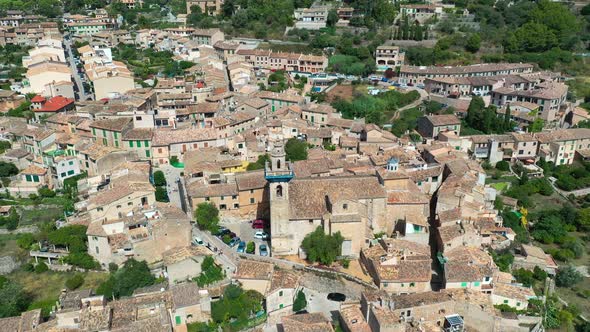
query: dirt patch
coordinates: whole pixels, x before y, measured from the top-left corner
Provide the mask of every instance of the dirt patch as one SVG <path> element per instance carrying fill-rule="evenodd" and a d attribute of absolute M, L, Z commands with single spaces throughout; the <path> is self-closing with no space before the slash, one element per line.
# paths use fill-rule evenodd
<path fill-rule="evenodd" d="M 327 102 L 331 103 L 332 102 L 336 99 L 340 99 L 349 101 L 353 99 L 354 86 L 350 85 L 338 85 L 332 89 L 328 92 L 327 93 Z"/>

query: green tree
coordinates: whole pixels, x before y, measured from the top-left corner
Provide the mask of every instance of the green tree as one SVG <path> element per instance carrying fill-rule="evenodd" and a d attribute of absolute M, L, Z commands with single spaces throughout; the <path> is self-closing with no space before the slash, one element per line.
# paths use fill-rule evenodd
<path fill-rule="evenodd" d="M 246 253 L 253 254 L 255 253 L 255 243 L 251 241 L 247 243 L 246 249 Z"/>
<path fill-rule="evenodd" d="M 68 289 L 73 290 L 77 289 L 78 288 L 83 284 L 85 279 L 83 274 L 79 273 L 76 273 L 75 275 L 66 280 L 65 284 Z"/>
<path fill-rule="evenodd" d="M 300 160 L 305 160 L 309 157 L 307 151 L 308 147 L 306 143 L 296 138 L 290 138 L 287 142 L 285 146 L 285 150 L 287 159 L 292 162 Z"/>
<path fill-rule="evenodd" d="M 90 255 L 86 252 L 75 252 L 70 254 L 64 258 L 64 262 L 84 269 L 91 270 L 100 268 L 100 264 Z"/>
<path fill-rule="evenodd" d="M 334 27 L 338 21 L 338 15 L 336 9 L 331 9 L 328 13 L 327 19 L 326 23 L 328 27 Z"/>
<path fill-rule="evenodd" d="M 48 198 L 55 197 L 56 195 L 55 191 L 52 190 L 45 186 L 43 187 L 42 187 L 38 190 L 39 194 L 40 197 L 44 197 Z"/>
<path fill-rule="evenodd" d="M 519 53 L 520 52 L 541 52 L 549 50 L 558 45 L 558 40 L 554 33 L 545 25 L 540 23 L 530 22 L 517 29 L 512 33 L 509 34 L 504 45 L 505 49 L 509 52 Z"/>
<path fill-rule="evenodd" d="M 588 208 L 583 208 L 578 210 L 576 221 L 576 224 L 579 230 L 581 230 L 585 231 L 590 230 L 590 207 L 586 207 Z"/>
<path fill-rule="evenodd" d="M 508 171 L 509 169 L 509 162 L 504 160 L 497 162 L 495 168 L 501 171 Z"/>
<path fill-rule="evenodd" d="M 216 206 L 212 203 L 206 202 L 198 204 L 197 208 L 195 212 L 195 218 L 198 224 L 201 229 L 208 230 L 213 233 L 217 232 L 219 220 L 219 211 Z"/>
<path fill-rule="evenodd" d="M 569 266 L 560 267 L 557 272 L 555 281 L 557 286 L 562 287 L 571 287 L 583 280 L 583 276 L 573 267 L 568 265 Z"/>
<path fill-rule="evenodd" d="M 47 235 L 47 239 L 53 244 L 59 246 L 68 247 L 70 253 L 79 253 L 86 252 L 87 246 L 86 242 L 87 238 L 86 233 L 87 227 L 83 225 L 70 225 L 54 230 L 50 231 Z"/>
<path fill-rule="evenodd" d="M 532 133 L 541 132 L 544 126 L 544 121 L 540 118 L 536 118 L 530 126 L 529 125 L 528 131 Z"/>
<path fill-rule="evenodd" d="M 19 235 L 16 242 L 19 247 L 26 250 L 30 249 L 31 245 L 36 242 L 35 241 L 33 234 L 29 233 L 25 233 Z"/>
<path fill-rule="evenodd" d="M 157 186 L 155 191 L 155 195 L 156 201 L 161 202 L 169 202 L 168 192 L 167 192 L 166 188 L 161 186 Z"/>
<path fill-rule="evenodd" d="M 109 279 L 99 286 L 97 290 L 97 294 L 104 295 L 109 298 L 116 297 L 128 296 L 132 295 L 133 291 L 139 288 L 152 285 L 155 283 L 156 279 L 151 273 L 146 261 L 138 261 L 132 258 L 126 261 L 123 266 L 111 275 Z"/>
<path fill-rule="evenodd" d="M 465 47 L 466 50 L 472 53 L 476 53 L 480 49 L 481 45 L 481 38 L 479 34 L 475 33 L 470 35 L 466 42 Z"/>
<path fill-rule="evenodd" d="M 47 265 L 43 262 L 39 262 L 39 263 L 35 265 L 35 273 L 40 273 L 47 272 L 49 269 Z"/>
<path fill-rule="evenodd" d="M 16 316 L 20 315 L 21 312 L 25 311 L 28 306 L 30 302 L 30 298 L 27 295 L 22 286 L 15 282 L 8 280 L 4 280 L 0 288 L 0 297 L 1 301 L 0 310 L 0 318 Z"/>
<path fill-rule="evenodd" d="M 223 280 L 224 276 L 223 269 L 215 263 L 213 256 L 206 256 L 201 265 L 201 273 L 195 280 L 199 286 L 199 287 L 203 287 L 214 283 L 218 281 Z"/>
<path fill-rule="evenodd" d="M 294 312 L 298 312 L 306 308 L 307 304 L 307 302 L 305 294 L 302 290 L 299 290 L 297 293 L 296 297 L 293 304 L 293 310 Z"/>
<path fill-rule="evenodd" d="M 506 108 L 504 116 L 503 125 L 505 131 L 509 131 L 511 128 L 511 112 L 509 104 Z"/>
<path fill-rule="evenodd" d="M 164 174 L 162 171 L 158 170 L 153 173 L 154 185 L 157 186 L 166 186 L 167 182 Z"/>
<path fill-rule="evenodd" d="M 19 172 L 18 168 L 12 163 L 11 163 L 0 161 L 0 177 L 9 177 L 18 174 Z"/>
<path fill-rule="evenodd" d="M 270 160 L 270 159 L 268 154 L 259 155 L 257 161 L 253 163 L 249 163 L 247 167 L 247 170 L 250 171 L 262 169 L 264 169 L 265 165 L 266 162 Z"/>
<path fill-rule="evenodd" d="M 307 259 L 311 262 L 318 262 L 325 265 L 331 265 L 341 253 L 341 246 L 344 239 L 339 231 L 331 235 L 325 234 L 321 226 L 318 226 L 315 231 L 305 236 L 301 246 L 305 251 L 307 255 Z"/>

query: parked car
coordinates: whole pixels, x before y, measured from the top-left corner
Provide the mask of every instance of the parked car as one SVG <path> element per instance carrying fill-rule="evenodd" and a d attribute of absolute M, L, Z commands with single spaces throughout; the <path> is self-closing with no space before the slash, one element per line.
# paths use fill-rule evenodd
<path fill-rule="evenodd" d="M 220 237 L 221 237 L 226 234 L 229 234 L 230 232 L 230 230 L 224 227 L 219 227 L 217 232 L 216 235 Z"/>
<path fill-rule="evenodd" d="M 261 219 L 257 219 L 252 222 L 252 228 L 257 229 L 263 229 L 265 226 L 265 221 Z"/>
<path fill-rule="evenodd" d="M 265 239 L 265 240 L 269 238 L 269 235 L 266 233 L 262 231 L 257 231 L 254 236 L 255 238 L 260 239 Z"/>
<path fill-rule="evenodd" d="M 238 237 L 234 237 L 229 243 L 228 245 L 231 247 L 233 247 L 239 243 L 240 242 L 240 238 Z"/>
<path fill-rule="evenodd" d="M 202 239 L 198 237 L 194 237 L 192 242 L 193 242 L 194 245 L 203 245 L 204 243 Z"/>
<path fill-rule="evenodd" d="M 266 245 L 265 244 L 261 244 L 259 247 L 259 255 L 262 256 L 268 256 L 268 249 Z"/>
<path fill-rule="evenodd" d="M 237 252 L 240 253 L 244 253 L 246 245 L 247 244 L 243 241 L 240 241 L 239 245 L 238 243 Z"/>
<path fill-rule="evenodd" d="M 330 293 L 327 295 L 327 299 L 333 301 L 339 302 L 343 302 L 346 300 L 346 296 L 344 294 L 340 293 Z"/>

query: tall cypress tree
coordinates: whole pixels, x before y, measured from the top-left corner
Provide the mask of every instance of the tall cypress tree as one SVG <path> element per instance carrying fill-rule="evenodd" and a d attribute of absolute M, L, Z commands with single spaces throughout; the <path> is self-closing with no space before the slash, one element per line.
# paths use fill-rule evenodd
<path fill-rule="evenodd" d="M 504 131 L 509 131 L 511 130 L 510 126 L 510 122 L 511 114 L 510 106 L 508 105 L 506 108 L 505 112 L 504 117 L 503 127 Z"/>

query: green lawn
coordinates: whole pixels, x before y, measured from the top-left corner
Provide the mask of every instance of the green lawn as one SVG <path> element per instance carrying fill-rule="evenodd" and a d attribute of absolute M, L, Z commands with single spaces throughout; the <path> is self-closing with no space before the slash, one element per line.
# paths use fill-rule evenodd
<path fill-rule="evenodd" d="M 54 208 L 49 208 L 30 210 L 22 210 L 21 218 L 19 224 L 22 225 L 29 225 L 36 224 L 44 222 L 52 222 L 58 219 L 63 218 L 64 211 L 62 207 L 56 207 Z"/>
<path fill-rule="evenodd" d="M 510 184 L 509 182 L 499 182 L 495 183 L 491 183 L 490 186 L 494 188 L 500 193 L 504 191 Z"/>
<path fill-rule="evenodd" d="M 544 196 L 540 194 L 535 194 L 531 195 L 531 200 L 534 206 L 528 209 L 529 213 L 541 211 L 546 210 L 555 210 L 560 209 L 568 202 L 562 197 L 558 193 L 554 192 L 551 196 Z"/>
<path fill-rule="evenodd" d="M 30 294 L 32 298 L 32 302 L 28 309 L 30 310 L 39 308 L 43 309 L 45 316 L 49 311 L 58 299 L 61 290 L 65 288 L 65 281 L 75 274 L 72 272 L 54 272 L 50 271 L 38 274 L 33 272 L 18 271 L 8 275 L 8 278 L 22 285 L 25 291 Z M 79 289 L 90 288 L 95 289 L 104 281 L 108 278 L 108 273 L 96 272 L 85 273 L 85 282 Z"/>
<path fill-rule="evenodd" d="M 579 309 L 581 313 L 587 317 L 590 312 L 590 299 L 582 297 L 580 294 L 583 290 L 590 291 L 590 278 L 584 278 L 584 280 L 572 288 L 566 288 L 556 287 L 556 292 L 558 296 L 570 304 L 574 305 Z"/>

